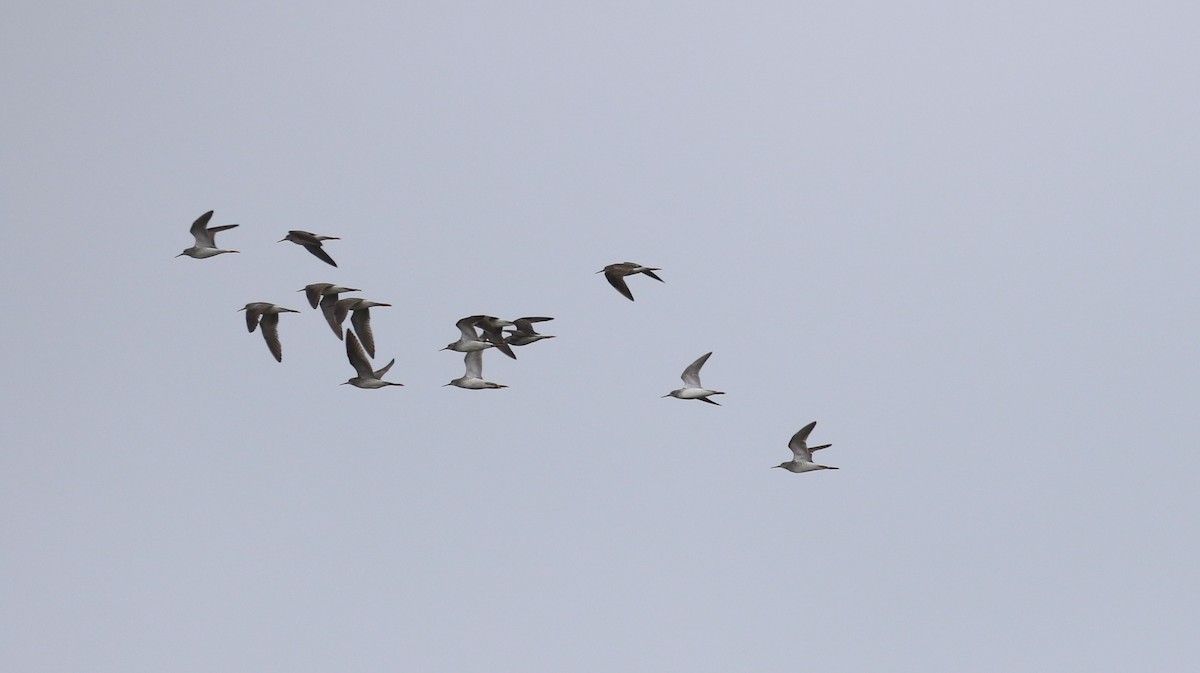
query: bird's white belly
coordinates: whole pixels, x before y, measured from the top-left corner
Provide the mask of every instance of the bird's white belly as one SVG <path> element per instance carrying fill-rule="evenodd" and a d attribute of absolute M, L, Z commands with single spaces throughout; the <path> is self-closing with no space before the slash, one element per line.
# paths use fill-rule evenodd
<path fill-rule="evenodd" d="M 799 473 L 821 469 L 821 467 L 813 463 L 798 461 L 793 461 L 791 465 L 787 469 L 794 473 Z"/>
<path fill-rule="evenodd" d="M 451 349 L 458 352 L 470 352 L 482 350 L 493 346 L 493 343 L 482 341 L 461 341 L 454 344 Z"/>

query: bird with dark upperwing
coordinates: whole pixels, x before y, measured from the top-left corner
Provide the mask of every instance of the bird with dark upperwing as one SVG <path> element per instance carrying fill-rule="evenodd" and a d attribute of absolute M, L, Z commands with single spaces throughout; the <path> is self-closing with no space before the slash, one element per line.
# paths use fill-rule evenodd
<path fill-rule="evenodd" d="M 505 327 L 514 325 L 513 322 L 491 316 L 483 315 L 476 321 L 475 326 L 479 327 L 482 333 L 481 338 L 492 344 L 496 349 L 511 358 L 516 359 L 515 354 L 505 340 L 505 336 L 502 330 Z"/>
<path fill-rule="evenodd" d="M 326 236 L 314 234 L 310 232 L 299 230 L 290 230 L 286 236 L 278 242 L 282 242 L 289 241 L 302 246 L 312 254 L 323 261 L 332 266 L 337 267 L 336 263 L 322 248 L 322 241 L 329 240 L 340 240 L 339 237 Z"/>
<path fill-rule="evenodd" d="M 238 310 L 246 312 L 246 323 L 249 332 L 254 332 L 257 327 L 261 327 L 263 337 L 271 353 L 278 362 L 282 362 L 282 351 L 278 332 L 279 314 L 285 312 L 300 312 L 295 310 L 285 308 L 266 302 L 253 302 Z"/>
<path fill-rule="evenodd" d="M 608 281 L 617 291 L 633 302 L 634 298 L 625 281 L 625 276 L 641 273 L 662 282 L 666 282 L 657 276 L 654 272 L 662 269 L 648 267 L 630 262 L 609 264 L 597 273 L 603 273 Z"/>
<path fill-rule="evenodd" d="M 544 317 L 522 317 L 513 321 L 514 329 L 507 333 L 505 337 L 505 343 L 511 346 L 523 346 L 528 345 L 540 340 L 555 338 L 553 335 L 544 335 L 539 333 L 533 328 L 532 324 L 536 322 L 542 322 L 552 320 L 554 318 Z"/>
<path fill-rule="evenodd" d="M 335 307 L 340 293 L 361 291 L 355 288 L 344 287 L 328 283 L 316 283 L 305 286 L 300 292 L 305 292 L 310 305 L 314 308 L 320 308 L 327 323 L 339 339 L 344 338 L 339 322 L 335 321 Z"/>
<path fill-rule="evenodd" d="M 373 334 L 370 322 L 370 307 L 388 307 L 392 305 L 359 298 L 349 298 L 339 300 L 334 304 L 333 313 L 333 321 L 339 328 L 343 324 L 348 313 L 352 313 L 351 322 L 363 346 L 370 357 L 375 357 L 375 348 Z"/>

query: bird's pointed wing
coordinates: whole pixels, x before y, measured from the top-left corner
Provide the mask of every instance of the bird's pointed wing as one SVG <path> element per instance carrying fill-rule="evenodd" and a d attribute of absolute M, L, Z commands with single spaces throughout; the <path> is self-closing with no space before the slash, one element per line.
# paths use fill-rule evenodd
<path fill-rule="evenodd" d="M 701 368 L 713 353 L 709 352 L 699 358 L 686 368 L 682 373 L 681 377 L 686 387 L 693 388 L 703 388 L 700 381 L 699 373 Z"/>
<path fill-rule="evenodd" d="M 357 298 L 349 298 L 336 301 L 333 306 L 333 318 L 340 332 L 341 326 L 344 322 L 351 309 L 361 300 Z"/>
<path fill-rule="evenodd" d="M 322 248 L 319 241 L 311 244 L 304 244 L 303 247 L 319 259 L 332 266 L 337 267 L 336 263 Z"/>
<path fill-rule="evenodd" d="M 812 452 L 826 448 L 828 448 L 832 446 L 832 444 L 824 444 L 826 445 L 822 445 L 811 447 L 809 447 L 809 451 Z"/>
<path fill-rule="evenodd" d="M 661 282 L 666 282 L 653 272 L 660 269 L 642 269 L 641 273 Z"/>
<path fill-rule="evenodd" d="M 248 331 L 252 333 L 258 326 L 262 310 L 249 304 L 245 309 L 245 317 Z"/>
<path fill-rule="evenodd" d="M 395 362 L 394 357 L 389 363 L 380 369 L 374 372 L 374 377 L 378 379 L 382 379 L 392 367 Z"/>
<path fill-rule="evenodd" d="M 487 341 L 493 344 L 496 349 L 502 352 L 511 358 L 516 360 L 516 357 L 510 346 L 506 343 L 503 332 L 501 328 L 492 328 L 484 324 L 480 324 L 483 335 Z"/>
<path fill-rule="evenodd" d="M 216 247 L 215 240 L 215 234 L 219 232 L 240 226 L 237 224 L 230 224 L 228 225 L 224 225 L 213 227 L 207 229 L 207 236 L 209 243 L 209 247 Z"/>
<path fill-rule="evenodd" d="M 464 359 L 466 368 L 465 377 L 472 378 L 478 378 L 482 379 L 482 350 L 468 352 Z"/>
<path fill-rule="evenodd" d="M 802 460 L 806 462 L 812 462 L 812 455 L 807 446 L 807 438 L 815 427 L 816 423 L 815 421 L 808 424 L 795 433 L 789 442 L 788 447 L 793 453 L 796 460 Z"/>
<path fill-rule="evenodd" d="M 537 333 L 531 323 L 553 320 L 553 318 L 547 317 L 523 317 L 514 320 L 515 332 L 530 335 L 536 335 Z"/>
<path fill-rule="evenodd" d="M 345 333 L 346 350 L 348 358 L 360 378 L 369 379 L 374 377 L 370 363 L 359 341 L 353 332 L 348 328 Z"/>
<path fill-rule="evenodd" d="M 482 314 L 462 318 L 454 324 L 460 330 L 463 340 L 472 341 L 479 340 L 479 336 L 474 326 L 477 321 L 483 318 Z"/>
<path fill-rule="evenodd" d="M 375 355 L 375 344 L 370 322 L 370 315 L 369 308 L 363 308 L 352 311 L 351 322 L 357 335 L 360 339 L 362 344 L 369 356 L 373 358 Z"/>
<path fill-rule="evenodd" d="M 605 270 L 604 274 L 609 283 L 619 292 L 633 302 L 634 298 L 625 281 L 624 277 L 611 270 Z"/>
<path fill-rule="evenodd" d="M 517 359 L 515 353 L 501 335 L 499 338 L 499 342 L 494 344 L 495 349 L 505 354 L 514 360 Z"/>
<path fill-rule="evenodd" d="M 323 296 L 320 303 L 321 310 L 327 323 L 339 339 L 343 339 L 343 333 L 340 326 L 341 324 L 336 318 L 336 305 L 339 301 L 336 294 L 331 294 Z"/>
<path fill-rule="evenodd" d="M 306 293 L 306 297 L 312 308 L 317 309 L 322 298 L 322 291 L 330 284 L 322 283 L 317 283 L 315 284 L 306 285 L 303 291 Z"/>
<path fill-rule="evenodd" d="M 275 313 L 267 313 L 262 316 L 260 324 L 263 337 L 269 349 L 274 357 L 278 362 L 282 362 L 282 352 L 281 345 L 278 333 L 279 314 Z"/>
<path fill-rule="evenodd" d="M 202 215 L 194 221 L 189 230 L 195 240 L 196 247 L 216 247 L 206 228 L 215 211 L 210 210 Z"/>
<path fill-rule="evenodd" d="M 796 434 L 793 439 L 798 438 L 802 441 L 806 441 L 808 437 L 814 429 L 817 423 L 816 421 L 813 421 L 801 428 Z"/>

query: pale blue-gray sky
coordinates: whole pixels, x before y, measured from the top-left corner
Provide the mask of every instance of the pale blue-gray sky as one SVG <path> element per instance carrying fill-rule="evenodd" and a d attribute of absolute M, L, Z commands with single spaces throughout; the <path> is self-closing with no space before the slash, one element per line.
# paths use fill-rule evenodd
<path fill-rule="evenodd" d="M 0 24 L 2 265 L 9 317 L 0 325 L 6 418 L 0 462 L 0 669 L 27 672 L 432 671 L 1193 671 L 1200 555 L 1194 423 L 1200 388 L 1196 319 L 1200 158 L 1197 7 L 1185 3 L 925 2 L 291 3 L 24 3 Z M 337 385 L 353 374 L 338 341 L 295 289 L 316 281 L 346 283 L 395 306 L 373 312 L 378 353 L 405 387 L 370 392 Z M 511 389 L 477 393 L 439 386 L 462 374 L 462 357 L 436 350 L 455 338 L 454 320 L 476 313 L 556 316 L 543 330 L 560 338 L 485 361 L 485 374 Z M 794 476 L 778 469 L 791 433 L 815 418 L 822 460 L 842 470 Z M 211 208 L 215 224 L 241 223 L 218 240 L 243 254 L 178 260 L 192 219 Z M 304 310 L 281 318 L 282 365 L 235 310 L 258 299 Z M 665 398 L 685 365 L 711 349 L 703 381 L 725 392 L 723 408 Z M 633 279 L 634 304 L 620 297 L 594 271 L 624 259 L 660 266 L 665 283 Z M 335 270 L 280 239 L 289 228 L 331 234 Z"/>

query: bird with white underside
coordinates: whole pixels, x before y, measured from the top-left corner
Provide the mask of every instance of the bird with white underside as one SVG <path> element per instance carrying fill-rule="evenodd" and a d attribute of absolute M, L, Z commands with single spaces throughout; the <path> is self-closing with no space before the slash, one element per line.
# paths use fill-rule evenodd
<path fill-rule="evenodd" d="M 802 428 L 793 435 L 788 445 L 794 456 L 793 460 L 785 462 L 773 467 L 782 468 L 794 473 L 801 473 L 811 471 L 829 469 L 840 469 L 836 467 L 820 465 L 813 462 L 812 451 L 828 448 L 833 444 L 828 444 L 811 447 L 807 446 L 807 439 L 817 424 L 815 420 Z"/>
<path fill-rule="evenodd" d="M 680 399 L 697 399 L 710 404 L 720 406 L 720 404 L 710 399 L 709 396 L 725 394 L 724 392 L 704 388 L 699 377 L 700 370 L 713 353 L 709 352 L 700 357 L 686 368 L 680 377 L 684 383 L 684 387 L 671 392 L 661 397 L 672 397 Z"/>

